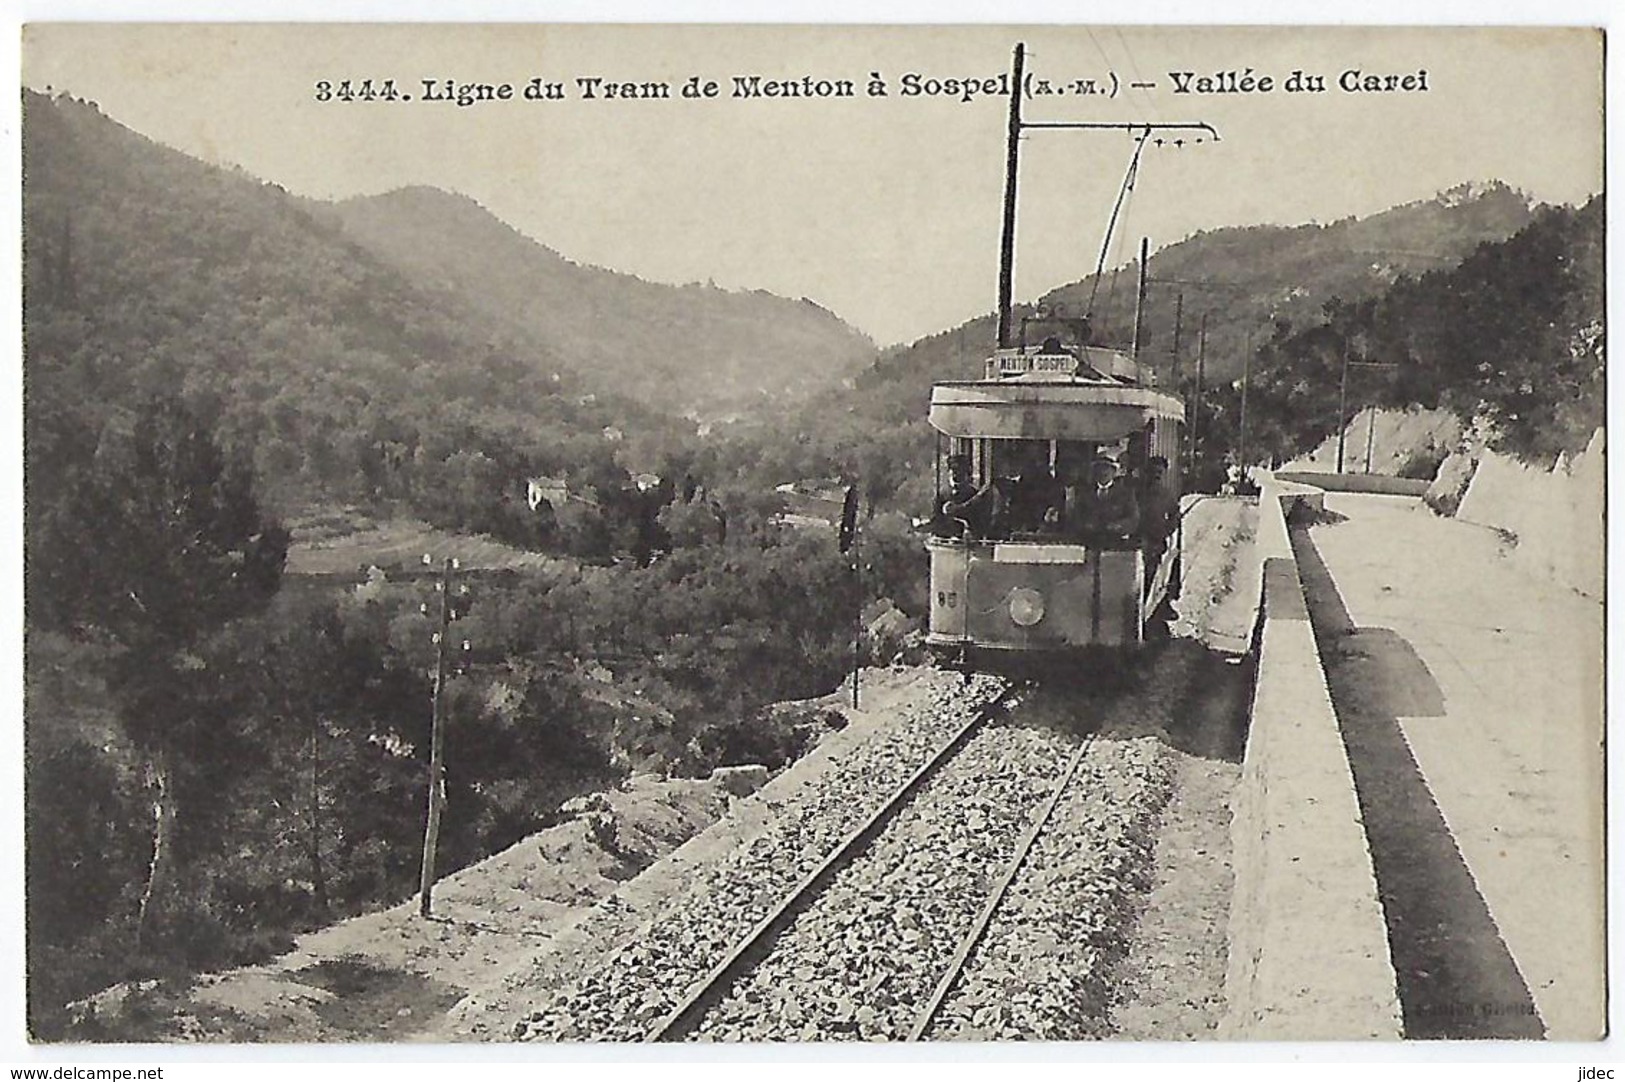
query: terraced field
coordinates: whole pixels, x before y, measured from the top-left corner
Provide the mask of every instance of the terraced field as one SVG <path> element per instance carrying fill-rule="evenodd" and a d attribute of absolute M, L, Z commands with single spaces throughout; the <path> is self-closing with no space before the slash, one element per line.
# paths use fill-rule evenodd
<path fill-rule="evenodd" d="M 464 535 L 442 530 L 418 520 L 403 517 L 377 520 L 357 510 L 344 508 L 310 513 L 289 523 L 294 538 L 288 554 L 287 573 L 294 575 L 343 575 L 359 573 L 371 566 L 387 569 L 420 565 L 424 554 L 431 554 L 437 559 L 456 558 L 465 570 L 532 570 L 566 563 L 563 558 L 519 549 L 484 535 Z"/>

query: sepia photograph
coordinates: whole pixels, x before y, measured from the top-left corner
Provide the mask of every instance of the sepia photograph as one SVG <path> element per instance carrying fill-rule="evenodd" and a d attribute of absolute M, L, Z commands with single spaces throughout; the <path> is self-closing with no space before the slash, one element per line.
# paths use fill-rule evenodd
<path fill-rule="evenodd" d="M 22 765 L 19 1056 L 139 1046 L 503 1046 L 970 1042 L 1066 1052 L 1163 1042 L 1563 1043 L 1578 1062 L 1604 1062 L 1606 1046 L 1604 29 L 1588 26 L 42 23 L 21 26 Z"/>

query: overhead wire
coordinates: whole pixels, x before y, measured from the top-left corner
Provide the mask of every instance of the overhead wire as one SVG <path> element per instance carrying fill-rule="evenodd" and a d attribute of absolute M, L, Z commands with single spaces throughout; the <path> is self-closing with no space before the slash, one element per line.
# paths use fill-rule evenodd
<path fill-rule="evenodd" d="M 1119 45 L 1127 60 L 1130 72 L 1134 77 L 1131 83 L 1131 89 L 1138 89 L 1142 99 L 1150 110 L 1154 120 L 1160 123 L 1163 119 L 1154 97 L 1143 85 L 1146 81 L 1141 75 L 1130 48 L 1120 28 L 1112 27 L 1112 33 L 1116 36 Z"/>

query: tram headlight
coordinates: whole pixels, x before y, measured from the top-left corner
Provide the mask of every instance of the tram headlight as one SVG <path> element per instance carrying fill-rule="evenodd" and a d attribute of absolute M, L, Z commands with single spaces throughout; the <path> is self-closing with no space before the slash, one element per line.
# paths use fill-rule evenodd
<path fill-rule="evenodd" d="M 1018 588 L 1011 591 L 1008 601 L 1009 614 L 1014 623 L 1023 627 L 1031 627 L 1041 621 L 1045 613 L 1045 606 L 1043 596 L 1036 591 L 1028 588 Z"/>

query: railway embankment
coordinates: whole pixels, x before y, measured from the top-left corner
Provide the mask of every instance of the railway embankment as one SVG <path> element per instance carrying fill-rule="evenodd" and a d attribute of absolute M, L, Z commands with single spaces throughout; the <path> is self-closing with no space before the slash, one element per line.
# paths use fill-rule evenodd
<path fill-rule="evenodd" d="M 1230 953 L 1225 982 L 1227 1009 L 1219 1034 L 1226 1038 L 1314 1040 L 1393 1038 L 1401 1037 L 1401 1018 L 1383 913 L 1349 762 L 1344 748 L 1288 534 L 1287 517 L 1297 505 L 1312 513 L 1321 509 L 1323 497 L 1317 488 L 1268 478 L 1263 482 L 1255 547 L 1260 572 L 1261 598 L 1256 630 L 1257 670 L 1242 776 L 1233 806 L 1232 838 L 1235 879 L 1230 916 Z"/>
<path fill-rule="evenodd" d="M 1250 560 L 1255 510 L 1245 500 L 1207 500 L 1188 508 L 1186 586 L 1175 634 L 1135 681 L 1093 688 L 1035 685 L 911 799 L 864 860 L 776 942 L 795 995 L 772 994 L 783 982 L 742 979 L 710 1037 L 826 1040 L 907 1037 L 927 988 L 1003 870 L 1022 824 L 1034 823 L 1046 786 L 1084 732 L 1097 733 L 1009 886 L 925 1035 L 929 1039 L 1175 1039 L 1213 1036 L 1222 1011 L 1231 861 L 1226 812 L 1239 774 L 1248 669 L 1244 655 L 1258 589 Z M 738 767 L 706 782 L 661 781 L 582 800 L 577 817 L 445 880 L 435 892 L 436 918 L 424 922 L 412 902 L 307 936 L 291 956 L 143 998 L 123 1035 L 144 1040 L 400 1041 L 631 1040 L 646 1038 L 747 932 L 960 724 L 1010 686 L 993 678 L 902 666 L 864 671 L 861 709 L 848 709 L 842 692 L 810 705 L 843 715 L 806 755 L 769 780 L 764 767 Z M 846 953 L 827 965 L 816 956 L 831 945 Z M 856 993 L 848 985 L 854 967 L 868 967 Z"/>

